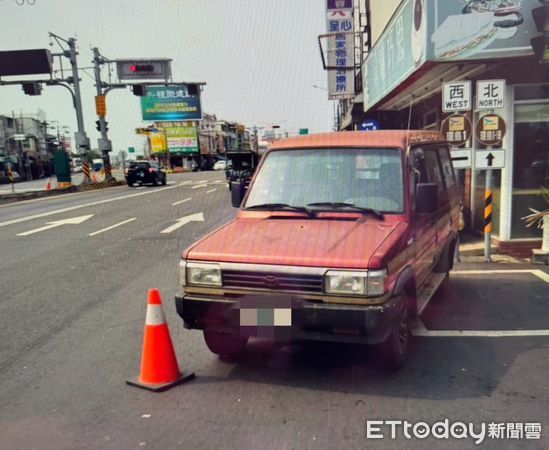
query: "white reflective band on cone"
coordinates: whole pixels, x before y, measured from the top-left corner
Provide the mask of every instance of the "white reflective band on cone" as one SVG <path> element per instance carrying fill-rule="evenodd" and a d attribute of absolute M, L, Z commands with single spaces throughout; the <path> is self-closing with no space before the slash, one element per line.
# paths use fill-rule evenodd
<path fill-rule="evenodd" d="M 161 305 L 147 305 L 146 321 L 146 325 L 161 325 L 166 323 L 165 317 L 162 309 Z"/>

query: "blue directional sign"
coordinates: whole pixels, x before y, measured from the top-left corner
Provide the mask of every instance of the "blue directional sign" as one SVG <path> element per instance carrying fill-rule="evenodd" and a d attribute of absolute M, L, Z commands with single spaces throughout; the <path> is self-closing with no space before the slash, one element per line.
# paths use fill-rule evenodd
<path fill-rule="evenodd" d="M 360 129 L 364 131 L 369 131 L 380 130 L 381 128 L 380 122 L 374 119 L 367 119 L 360 124 Z"/>

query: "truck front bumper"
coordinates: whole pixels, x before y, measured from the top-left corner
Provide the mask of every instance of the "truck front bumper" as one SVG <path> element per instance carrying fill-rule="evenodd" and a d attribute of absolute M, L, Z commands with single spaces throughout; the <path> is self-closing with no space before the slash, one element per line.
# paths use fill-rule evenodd
<path fill-rule="evenodd" d="M 393 296 L 381 305 L 354 305 L 321 303 L 280 296 L 276 297 L 262 296 L 245 302 L 242 298 L 231 298 L 190 294 L 175 297 L 177 311 L 183 320 L 186 328 L 217 331 L 270 338 L 277 340 L 313 340 L 373 344 L 383 342 L 394 329 L 404 305 L 403 299 L 399 296 Z M 254 306 L 256 302 L 255 311 L 262 310 L 268 321 L 252 326 L 242 323 L 242 311 Z M 291 310 L 291 324 L 279 325 L 269 322 L 269 312 L 280 307 Z"/>

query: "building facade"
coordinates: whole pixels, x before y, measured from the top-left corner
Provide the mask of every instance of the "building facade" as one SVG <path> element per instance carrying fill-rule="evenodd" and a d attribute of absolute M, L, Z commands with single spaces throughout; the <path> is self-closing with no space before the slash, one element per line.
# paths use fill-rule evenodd
<path fill-rule="evenodd" d="M 425 0 L 355 0 L 367 10 L 369 21 L 368 31 L 370 43 L 364 50 L 359 74 L 361 82 L 354 99 L 340 102 L 342 130 L 359 130 L 372 123 L 383 129 L 427 129 L 440 130 L 445 121 L 455 114 L 466 115 L 473 127 L 467 140 L 453 148 L 470 149 L 473 161 L 477 151 L 488 148 L 475 137 L 480 119 L 497 115 L 505 123 L 504 137 L 490 148 L 504 150 L 505 167 L 493 171 L 493 239 L 503 252 L 519 255 L 526 255 L 541 244 L 541 230 L 532 227 L 526 228 L 522 218 L 530 213 L 530 208 L 538 210 L 548 208 L 540 192 L 549 186 L 549 73 L 547 64 L 541 64 L 534 55 L 530 40 L 539 34 L 531 12 L 541 4 L 536 0 L 510 0 L 505 2 Z M 482 231 L 484 226 L 484 192 L 486 171 L 472 168 L 457 169 L 463 192 L 463 200 L 467 224 L 473 230 Z M 449 112 L 443 110 L 444 83 L 470 82 L 470 105 L 466 108 Z M 485 97 L 485 81 L 498 80 L 502 102 L 489 108 L 476 101 Z"/>

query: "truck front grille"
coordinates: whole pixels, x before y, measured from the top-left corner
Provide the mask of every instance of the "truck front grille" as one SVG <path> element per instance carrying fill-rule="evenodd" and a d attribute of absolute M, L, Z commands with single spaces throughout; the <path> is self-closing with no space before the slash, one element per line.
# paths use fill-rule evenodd
<path fill-rule="evenodd" d="M 295 291 L 323 293 L 323 277 L 320 275 L 311 275 L 279 273 L 258 272 L 227 270 L 223 270 L 223 286 L 237 288 L 250 288 L 265 289 L 277 291 Z"/>

